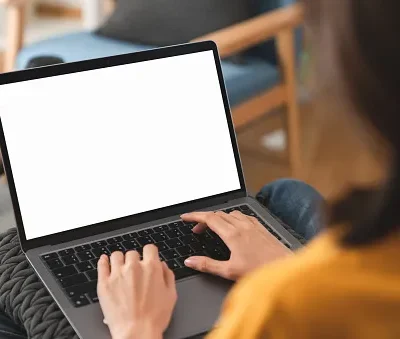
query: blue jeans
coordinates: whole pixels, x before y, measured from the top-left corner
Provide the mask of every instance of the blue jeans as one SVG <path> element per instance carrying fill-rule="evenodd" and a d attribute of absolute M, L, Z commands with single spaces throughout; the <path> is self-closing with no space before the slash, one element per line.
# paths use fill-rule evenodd
<path fill-rule="evenodd" d="M 293 233 L 298 235 L 308 241 L 316 235 L 323 224 L 319 210 L 319 206 L 323 203 L 323 199 L 317 191 L 308 185 L 302 182 L 288 179 L 283 179 L 271 183 L 263 187 L 256 197 L 258 201 L 262 204 L 286 226 Z M 28 336 L 8 318 L 0 313 L 0 339 L 24 339 Z"/>

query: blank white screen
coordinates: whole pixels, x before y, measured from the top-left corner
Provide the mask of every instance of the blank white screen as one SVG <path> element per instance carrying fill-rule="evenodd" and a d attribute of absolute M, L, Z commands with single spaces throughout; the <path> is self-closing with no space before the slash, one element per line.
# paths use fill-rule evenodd
<path fill-rule="evenodd" d="M 239 189 L 240 185 L 214 59 L 212 51 L 197 53 L 59 76 L 0 86 L 0 111 L 18 198 L 27 240 L 88 225 Z"/>

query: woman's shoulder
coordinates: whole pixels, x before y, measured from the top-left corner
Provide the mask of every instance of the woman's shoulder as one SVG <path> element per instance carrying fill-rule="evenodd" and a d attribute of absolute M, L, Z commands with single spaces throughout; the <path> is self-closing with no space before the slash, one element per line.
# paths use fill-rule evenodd
<path fill-rule="evenodd" d="M 262 316 L 262 326 L 268 325 L 268 329 L 285 332 L 290 331 L 290 325 L 297 329 L 301 328 L 304 333 L 309 333 L 309 337 L 323 337 L 334 322 L 339 326 L 338 331 L 345 328 L 349 325 L 355 325 L 354 314 L 360 314 L 361 309 L 364 316 L 368 317 L 368 312 L 376 312 L 368 304 L 372 301 L 381 309 L 383 315 L 386 309 L 397 309 L 400 317 L 400 267 L 391 257 L 391 251 L 398 251 L 398 244 L 374 246 L 370 248 L 345 249 L 338 245 L 336 233 L 329 231 L 319 237 L 293 257 L 280 261 L 257 270 L 239 282 L 232 294 L 232 304 L 238 304 L 246 299 L 245 303 L 249 305 L 257 305 L 253 313 Z M 386 319 L 382 319 L 383 323 L 390 327 Z M 317 336 L 313 335 L 316 330 L 321 331 Z M 387 298 L 381 298 L 384 290 Z M 287 333 L 288 337 L 295 333 Z M 388 257 L 387 262 L 381 262 Z M 361 319 L 358 325 L 362 326 Z"/>

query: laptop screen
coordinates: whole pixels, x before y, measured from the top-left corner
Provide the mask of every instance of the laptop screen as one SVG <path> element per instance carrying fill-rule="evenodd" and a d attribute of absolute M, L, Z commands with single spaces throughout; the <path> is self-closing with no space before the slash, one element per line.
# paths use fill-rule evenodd
<path fill-rule="evenodd" d="M 241 189 L 213 52 L 204 51 L 195 53 L 9 84 L 0 86 L 0 112 L 18 199 L 27 240 L 203 198 Z"/>

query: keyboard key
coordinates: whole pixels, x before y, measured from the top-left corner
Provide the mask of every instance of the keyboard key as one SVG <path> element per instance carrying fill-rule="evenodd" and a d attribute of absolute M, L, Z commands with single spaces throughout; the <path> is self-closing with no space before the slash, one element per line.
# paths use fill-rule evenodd
<path fill-rule="evenodd" d="M 88 297 L 92 303 L 97 303 L 99 301 L 97 293 L 97 291 L 93 291 L 88 293 Z"/>
<path fill-rule="evenodd" d="M 69 249 L 62 250 L 58 252 L 59 256 L 62 256 L 71 255 L 75 253 L 75 250 L 73 248 L 69 248 Z"/>
<path fill-rule="evenodd" d="M 146 230 L 142 230 L 138 232 L 138 235 L 142 237 L 145 236 L 155 233 L 154 232 L 152 229 L 144 229 Z"/>
<path fill-rule="evenodd" d="M 169 260 L 167 261 L 166 262 L 166 263 L 171 270 L 174 270 L 179 268 L 180 267 L 178 263 L 174 260 Z"/>
<path fill-rule="evenodd" d="M 252 210 L 245 210 L 247 211 L 243 211 L 242 213 L 248 216 L 258 217 L 257 216 Z"/>
<path fill-rule="evenodd" d="M 97 257 L 96 259 L 90 260 L 90 262 L 92 265 L 92 266 L 96 268 L 98 263 L 98 259 L 99 260 Z"/>
<path fill-rule="evenodd" d="M 71 287 L 65 289 L 65 291 L 68 297 L 72 298 L 83 294 L 93 292 L 91 291 L 96 291 L 97 287 L 97 281 L 89 281 L 91 282 L 86 282 L 80 285 Z"/>
<path fill-rule="evenodd" d="M 78 263 L 76 266 L 80 273 L 81 272 L 85 272 L 93 269 L 93 267 L 89 261 L 86 262 Z"/>
<path fill-rule="evenodd" d="M 133 239 L 125 241 L 122 242 L 123 247 L 127 250 L 132 250 L 137 248 L 141 246 Z"/>
<path fill-rule="evenodd" d="M 98 274 L 97 269 L 92 269 L 94 270 L 87 271 L 86 274 L 90 281 L 97 281 L 98 279 Z"/>
<path fill-rule="evenodd" d="M 213 238 L 208 232 L 204 232 L 200 234 L 193 234 L 194 237 L 201 242 L 207 239 L 213 239 Z"/>
<path fill-rule="evenodd" d="M 137 236 L 139 236 L 137 232 L 131 232 L 133 233 L 129 233 L 122 236 L 124 238 L 122 239 L 129 240 L 139 237 Z"/>
<path fill-rule="evenodd" d="M 62 260 L 56 259 L 52 259 L 54 260 L 50 260 L 46 262 L 47 266 L 51 269 L 49 270 L 53 270 L 64 266 L 64 264 L 60 261 Z"/>
<path fill-rule="evenodd" d="M 123 238 L 120 236 L 116 236 L 111 238 L 110 238 L 106 240 L 108 244 L 113 244 L 118 243 L 123 241 Z"/>
<path fill-rule="evenodd" d="M 43 254 L 42 259 L 46 261 L 54 259 L 58 259 L 58 254 L 56 253 L 49 253 L 44 255 Z"/>
<path fill-rule="evenodd" d="M 171 239 L 164 242 L 171 248 L 174 248 L 183 246 L 183 244 L 179 239 L 175 238 L 173 239 Z"/>
<path fill-rule="evenodd" d="M 184 225 L 185 224 L 181 221 L 176 221 L 178 222 L 174 222 L 167 225 L 170 227 L 170 229 L 177 228 Z"/>
<path fill-rule="evenodd" d="M 91 251 L 83 251 L 85 252 L 81 252 L 77 253 L 78 258 L 82 261 L 87 261 L 95 258 Z"/>
<path fill-rule="evenodd" d="M 185 227 L 192 229 L 198 224 L 195 222 L 187 222 L 185 221 L 183 222 Z"/>
<path fill-rule="evenodd" d="M 205 243 L 207 247 L 211 247 L 214 248 L 218 246 L 223 246 L 224 244 L 221 240 L 217 239 L 207 239 L 202 242 Z"/>
<path fill-rule="evenodd" d="M 184 247 L 180 247 L 175 250 L 182 256 L 185 256 L 193 254 L 195 251 L 189 246 L 182 246 Z"/>
<path fill-rule="evenodd" d="M 125 252 L 125 248 L 119 243 L 115 243 L 117 244 L 112 244 L 107 246 L 108 250 L 112 253 L 113 252 L 120 251 L 124 253 Z"/>
<path fill-rule="evenodd" d="M 143 236 L 145 237 L 141 237 L 136 239 L 138 243 L 142 246 L 144 246 L 148 244 L 152 244 L 153 242 L 153 240 L 149 237 L 151 236 Z"/>
<path fill-rule="evenodd" d="M 168 250 L 161 252 L 161 253 L 165 260 L 169 260 L 171 259 L 178 258 L 180 256 L 175 250 L 171 249 L 172 250 Z"/>
<path fill-rule="evenodd" d="M 86 245 L 77 246 L 75 247 L 75 251 L 77 252 L 81 252 L 86 251 L 91 249 L 91 245 L 89 244 L 84 244 Z"/>
<path fill-rule="evenodd" d="M 206 250 L 207 246 L 205 243 L 196 242 L 198 243 L 194 243 L 190 245 L 196 253 L 197 252 L 201 252 L 205 250 Z"/>
<path fill-rule="evenodd" d="M 180 257 L 176 259 L 175 259 L 179 264 L 180 266 L 185 267 L 186 267 L 184 263 L 185 260 L 191 256 L 183 256 L 185 257 Z"/>
<path fill-rule="evenodd" d="M 216 260 L 220 260 L 224 261 L 229 259 L 229 258 L 228 254 L 219 247 L 214 247 L 216 248 L 208 248 L 207 251 L 208 252 L 210 257 Z"/>
<path fill-rule="evenodd" d="M 179 237 L 183 235 L 178 229 L 172 229 L 168 231 L 165 231 L 165 234 L 170 238 L 174 238 Z"/>
<path fill-rule="evenodd" d="M 158 242 L 160 243 L 155 243 L 155 244 L 158 248 L 159 252 L 164 251 L 170 248 L 163 242 Z"/>
<path fill-rule="evenodd" d="M 230 213 L 234 211 L 236 209 L 234 208 L 228 208 L 224 210 L 225 212 L 229 214 Z"/>
<path fill-rule="evenodd" d="M 111 254 L 107 247 L 100 247 L 98 248 L 92 249 L 92 253 L 95 257 L 96 258 L 101 258 L 99 257 L 103 254 L 109 255 Z"/>
<path fill-rule="evenodd" d="M 263 221 L 265 220 L 260 219 L 262 218 L 257 216 L 256 219 L 257 217 L 258 222 L 265 226 L 267 224 Z"/>
<path fill-rule="evenodd" d="M 242 205 L 238 207 L 240 210 L 245 211 L 250 209 L 248 205 Z"/>
<path fill-rule="evenodd" d="M 167 226 L 166 224 L 164 225 L 157 226 L 153 228 L 155 232 L 163 232 L 161 231 L 169 230 L 168 224 Z"/>
<path fill-rule="evenodd" d="M 87 277 L 82 273 L 78 273 L 80 274 L 77 274 L 58 279 L 59 280 L 63 288 L 70 287 L 76 285 L 78 285 L 84 283 L 88 281 Z"/>
<path fill-rule="evenodd" d="M 291 249 L 291 245 L 285 242 L 284 241 L 284 245 L 288 248 Z"/>
<path fill-rule="evenodd" d="M 275 236 L 274 237 L 278 239 L 279 240 L 281 240 L 281 238 L 275 231 L 271 231 L 271 234 Z"/>
<path fill-rule="evenodd" d="M 185 225 L 183 226 L 178 228 L 178 229 L 181 233 L 185 235 L 189 235 L 193 234 L 192 230 L 189 226 Z"/>
<path fill-rule="evenodd" d="M 168 238 L 165 234 L 164 232 L 158 232 L 160 233 L 156 233 L 152 235 L 151 234 L 151 238 L 155 241 L 153 242 L 161 242 L 168 239 Z"/>
<path fill-rule="evenodd" d="M 183 267 L 181 268 L 176 269 L 172 272 L 175 274 L 175 279 L 177 280 L 191 276 L 196 275 L 201 273 L 197 271 L 189 268 L 187 267 Z"/>
<path fill-rule="evenodd" d="M 63 261 L 65 265 L 71 265 L 79 262 L 78 258 L 74 255 L 69 255 L 71 256 L 66 256 L 62 257 L 62 261 Z"/>
<path fill-rule="evenodd" d="M 81 295 L 76 297 L 71 298 L 71 300 L 75 307 L 79 307 L 84 306 L 89 304 L 89 300 L 87 299 L 85 295 Z"/>
<path fill-rule="evenodd" d="M 180 239 L 183 243 L 187 245 L 195 243 L 199 242 L 198 241 L 193 235 L 192 233 L 192 235 L 188 235 L 180 237 Z"/>
<path fill-rule="evenodd" d="M 99 240 L 101 241 L 97 241 L 93 243 L 91 243 L 91 245 L 94 249 L 95 248 L 103 247 L 107 245 L 107 242 L 104 240 Z"/>
<path fill-rule="evenodd" d="M 74 265 L 70 265 L 68 266 L 67 266 L 54 270 L 53 273 L 57 278 L 61 278 L 73 275 L 78 273 Z"/>

